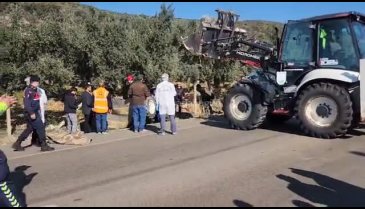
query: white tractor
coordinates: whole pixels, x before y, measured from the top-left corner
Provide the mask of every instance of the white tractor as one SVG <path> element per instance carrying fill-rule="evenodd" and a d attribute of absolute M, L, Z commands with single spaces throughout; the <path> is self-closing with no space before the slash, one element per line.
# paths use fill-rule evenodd
<path fill-rule="evenodd" d="M 326 15 L 293 21 L 288 21 L 285 25 L 281 37 L 277 36 L 276 46 L 267 43 L 248 38 L 244 30 L 238 30 L 235 26 L 239 16 L 233 13 L 217 10 L 218 18 L 214 24 L 209 25 L 204 23 L 200 32 L 184 39 L 184 44 L 187 49 L 194 54 L 215 59 L 233 59 L 240 60 L 243 64 L 257 69 L 250 75 L 240 81 L 228 91 L 224 101 L 224 109 L 225 115 L 233 127 L 245 130 L 251 130 L 257 128 L 266 120 L 284 121 L 295 117 L 300 123 L 300 127 L 306 135 L 321 138 L 335 138 L 345 134 L 351 129 L 356 128 L 365 117 L 365 84 L 360 84 L 360 74 L 365 75 L 365 16 L 356 12 L 350 12 Z"/>

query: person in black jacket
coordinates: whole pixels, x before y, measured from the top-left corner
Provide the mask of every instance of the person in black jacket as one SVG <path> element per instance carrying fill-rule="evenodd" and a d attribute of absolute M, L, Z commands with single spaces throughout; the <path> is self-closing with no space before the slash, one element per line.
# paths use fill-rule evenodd
<path fill-rule="evenodd" d="M 92 86 L 89 84 L 88 83 L 85 87 L 85 91 L 83 92 L 81 96 L 82 104 L 82 109 L 84 116 L 85 120 L 84 125 L 84 131 L 85 133 L 89 133 L 92 131 L 93 123 L 94 118 L 92 113 L 93 103 Z"/>
<path fill-rule="evenodd" d="M 67 119 L 67 128 L 69 133 L 72 134 L 76 133 L 78 124 L 77 123 L 77 118 L 76 111 L 78 107 L 78 103 L 76 93 L 77 93 L 77 89 L 74 87 L 72 87 L 66 94 L 64 100 L 64 110 L 67 115 L 66 117 Z"/>
<path fill-rule="evenodd" d="M 178 84 L 176 85 L 175 86 L 176 90 L 175 103 L 177 107 L 176 109 L 178 110 L 177 113 L 178 113 L 177 116 L 181 116 L 182 110 L 182 104 L 185 96 L 185 92 L 181 85 L 182 84 Z"/>

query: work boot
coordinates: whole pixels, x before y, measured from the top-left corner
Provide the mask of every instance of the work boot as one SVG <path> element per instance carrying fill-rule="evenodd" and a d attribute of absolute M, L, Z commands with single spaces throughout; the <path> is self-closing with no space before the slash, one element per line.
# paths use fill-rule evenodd
<path fill-rule="evenodd" d="M 54 148 L 49 146 L 48 144 L 44 143 L 41 147 L 41 152 L 53 151 L 56 149 Z"/>
<path fill-rule="evenodd" d="M 12 147 L 14 150 L 15 151 L 24 151 L 25 150 L 21 145 L 22 141 L 18 140 L 12 145 Z"/>

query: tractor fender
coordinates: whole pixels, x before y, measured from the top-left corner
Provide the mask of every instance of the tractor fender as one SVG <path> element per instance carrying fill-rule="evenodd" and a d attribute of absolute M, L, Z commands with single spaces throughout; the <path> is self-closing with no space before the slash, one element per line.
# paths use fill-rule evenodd
<path fill-rule="evenodd" d="M 260 93 L 256 95 L 255 95 L 257 100 L 258 100 L 262 103 L 260 104 L 266 105 L 270 104 L 272 100 L 269 92 L 266 91 L 259 83 L 254 80 L 248 79 L 242 79 L 235 84 L 237 85 L 241 85 L 245 84 L 250 86 L 258 92 Z"/>
<path fill-rule="evenodd" d="M 335 81 L 345 83 L 352 84 L 356 83 L 360 81 L 360 75 L 358 72 L 346 70 L 332 69 L 317 69 L 311 71 L 305 75 L 296 89 L 295 96 L 299 95 L 298 94 L 302 89 L 303 88 L 309 84 L 314 83 L 318 81 Z"/>

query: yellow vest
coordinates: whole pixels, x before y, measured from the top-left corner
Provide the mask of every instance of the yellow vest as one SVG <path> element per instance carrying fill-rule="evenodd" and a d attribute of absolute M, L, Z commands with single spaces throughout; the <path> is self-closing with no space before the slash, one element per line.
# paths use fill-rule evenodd
<path fill-rule="evenodd" d="M 109 93 L 105 88 L 101 87 L 99 87 L 93 92 L 94 98 L 94 112 L 97 113 L 103 114 L 108 112 L 108 104 L 107 97 Z"/>

